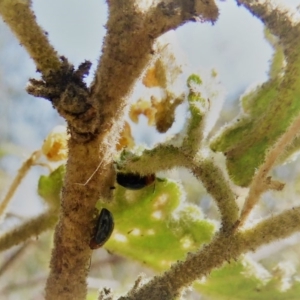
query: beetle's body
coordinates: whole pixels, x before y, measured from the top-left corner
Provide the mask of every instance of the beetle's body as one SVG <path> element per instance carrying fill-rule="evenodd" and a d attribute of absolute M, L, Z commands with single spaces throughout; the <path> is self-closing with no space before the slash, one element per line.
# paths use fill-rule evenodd
<path fill-rule="evenodd" d="M 103 246 L 107 240 L 108 240 L 112 233 L 114 228 L 114 224 L 113 217 L 111 212 L 105 208 L 104 207 L 101 211 L 96 224 L 94 234 L 91 240 L 90 241 L 89 245 L 91 249 L 96 249 Z"/>
<path fill-rule="evenodd" d="M 117 173 L 117 183 L 122 186 L 128 189 L 134 190 L 138 190 L 143 188 L 151 184 L 155 181 L 155 174 L 151 174 L 144 176 L 140 176 L 139 174 L 129 173 Z"/>

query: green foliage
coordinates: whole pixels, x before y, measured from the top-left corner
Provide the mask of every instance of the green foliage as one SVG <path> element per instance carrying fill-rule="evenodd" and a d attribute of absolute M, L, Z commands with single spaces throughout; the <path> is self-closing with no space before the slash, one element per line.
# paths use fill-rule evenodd
<path fill-rule="evenodd" d="M 190 89 L 194 83 L 195 84 L 200 85 L 202 82 L 201 78 L 196 74 L 193 74 L 189 76 L 187 80 L 187 84 Z"/>
<path fill-rule="evenodd" d="M 187 252 L 194 251 L 199 248 L 202 244 L 210 241 L 214 232 L 215 226 L 209 220 L 204 220 L 201 211 L 195 205 L 182 204 L 181 200 L 183 196 L 181 187 L 178 183 L 167 180 L 156 180 L 155 184 L 137 191 L 126 190 L 125 188 L 118 186 L 116 190 L 115 199 L 111 204 L 105 205 L 114 215 L 115 229 L 109 241 L 105 244 L 105 248 L 112 252 L 135 259 L 152 268 L 158 270 L 166 270 L 170 265 L 176 261 L 184 258 Z"/>
<path fill-rule="evenodd" d="M 6 152 L 4 149 L 0 148 L 0 158 L 4 157 L 7 153 Z"/>
<path fill-rule="evenodd" d="M 93 300 L 97 299 L 97 298 L 99 294 L 100 293 L 96 290 L 89 292 L 86 298 L 86 300 Z"/>
<path fill-rule="evenodd" d="M 271 274 L 260 265 L 246 258 L 242 258 L 238 261 L 228 263 L 221 268 L 213 271 L 207 279 L 202 283 L 196 283 L 194 287 L 209 299 L 220 300 L 281 300 L 285 299 L 294 300 L 299 299 L 300 287 L 299 281 L 294 282 L 287 290 L 280 290 L 285 277 L 277 273 Z"/>
<path fill-rule="evenodd" d="M 287 65 L 284 79 L 279 75 L 278 60 L 282 62 L 282 57 L 278 51 L 278 55 L 274 55 L 274 66 L 277 76 L 242 98 L 241 102 L 243 110 L 239 118 L 227 126 L 215 140 L 211 144 L 212 151 L 220 151 L 226 154 L 228 171 L 230 176 L 236 184 L 243 186 L 248 186 L 253 176 L 255 171 L 263 162 L 268 149 L 273 146 L 277 139 L 284 133 L 300 111 L 300 102 L 297 100 L 300 95 L 300 55 L 295 55 L 294 62 Z"/>
<path fill-rule="evenodd" d="M 284 47 L 279 43 L 279 38 L 271 34 L 270 30 L 267 29 L 269 28 L 265 28 L 264 32 L 266 40 L 271 44 L 275 51 L 273 55 L 272 62 L 270 69 L 269 74 L 272 79 L 274 79 L 279 76 L 284 75 L 280 73 L 282 73 L 284 69 L 285 59 L 284 51 Z"/>
<path fill-rule="evenodd" d="M 63 182 L 63 180 L 65 172 L 65 166 L 61 165 L 48 176 L 42 175 L 39 180 L 38 185 L 38 193 L 50 206 L 59 207 L 60 199 L 60 194 Z"/>

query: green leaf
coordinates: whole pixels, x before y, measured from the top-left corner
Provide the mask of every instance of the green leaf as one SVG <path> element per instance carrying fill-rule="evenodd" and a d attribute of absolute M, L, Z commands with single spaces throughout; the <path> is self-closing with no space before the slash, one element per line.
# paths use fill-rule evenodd
<path fill-rule="evenodd" d="M 38 185 L 38 194 L 49 204 L 53 206 L 58 207 L 60 202 L 60 194 L 63 183 L 63 180 L 65 172 L 65 165 L 61 165 L 49 175 L 48 176 L 42 175 L 39 180 Z"/>
<path fill-rule="evenodd" d="M 199 85 L 202 84 L 202 81 L 199 75 L 195 74 L 192 74 L 188 77 L 187 81 L 187 85 L 190 89 L 191 88 L 193 84 Z"/>
<path fill-rule="evenodd" d="M 0 158 L 4 157 L 7 153 L 3 148 L 0 148 Z"/>
<path fill-rule="evenodd" d="M 89 291 L 87 295 L 86 300 L 93 300 L 98 299 L 99 293 L 99 291 L 95 290 L 91 291 Z"/>
<path fill-rule="evenodd" d="M 238 261 L 225 265 L 221 268 L 213 271 L 204 282 L 195 284 L 193 287 L 208 299 L 219 300 L 258 300 L 295 300 L 299 299 L 300 291 L 300 285 L 299 281 L 294 283 L 290 288 L 284 291 L 280 290 L 283 282 L 284 278 L 275 273 L 271 274 L 259 264 L 254 262 L 247 258 L 243 258 Z"/>
<path fill-rule="evenodd" d="M 155 184 L 140 190 L 136 191 L 127 190 L 119 186 L 117 187 L 114 202 L 104 206 L 113 213 L 115 225 L 114 231 L 111 237 L 105 246 L 109 251 L 123 255 L 139 261 L 157 270 L 165 270 L 174 262 L 185 257 L 187 252 L 194 251 L 199 248 L 202 244 L 210 241 L 214 232 L 215 228 L 212 222 L 204 219 L 199 208 L 193 205 L 181 204 L 183 195 L 181 186 L 176 182 L 165 180 L 156 180 Z"/>
<path fill-rule="evenodd" d="M 226 162 L 228 171 L 230 176 L 235 183 L 241 186 L 248 186 L 250 183 L 255 171 L 263 162 L 268 149 L 273 146 L 278 139 L 287 129 L 295 118 L 300 112 L 300 55 L 297 53 L 292 53 L 285 71 L 284 77 L 279 76 L 270 80 L 255 91 L 247 95 L 241 100 L 243 111 L 240 117 L 225 128 L 218 137 L 211 142 L 210 146 L 213 151 L 220 151 L 226 154 Z"/>
<path fill-rule="evenodd" d="M 265 26 L 264 33 L 266 39 L 271 45 L 275 50 L 274 54 L 273 55 L 271 67 L 269 72 L 269 76 L 272 78 L 276 78 L 284 69 L 285 61 L 284 48 L 280 43 L 278 38 L 271 33 L 269 29 Z"/>

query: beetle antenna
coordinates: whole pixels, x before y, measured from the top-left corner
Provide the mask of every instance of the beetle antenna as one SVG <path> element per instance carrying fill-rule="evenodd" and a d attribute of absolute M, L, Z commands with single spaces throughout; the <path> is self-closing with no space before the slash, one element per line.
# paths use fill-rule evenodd
<path fill-rule="evenodd" d="M 154 195 L 156 188 L 156 183 L 154 181 L 153 188 L 153 192 L 152 192 Z"/>

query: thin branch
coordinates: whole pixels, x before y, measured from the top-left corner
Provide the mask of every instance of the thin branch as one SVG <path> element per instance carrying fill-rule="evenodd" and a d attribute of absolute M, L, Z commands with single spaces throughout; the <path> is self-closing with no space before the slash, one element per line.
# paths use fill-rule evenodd
<path fill-rule="evenodd" d="M 3 234 L 0 238 L 0 252 L 6 250 L 27 240 L 32 237 L 35 237 L 47 230 L 54 228 L 58 218 L 57 215 L 57 210 L 49 209 L 49 210 L 35 218 L 29 220 L 25 222 L 18 227 L 8 232 Z"/>
<path fill-rule="evenodd" d="M 0 268 L 0 276 L 2 276 L 4 272 L 6 272 L 14 263 L 20 259 L 20 258 L 28 248 L 28 247 L 33 245 L 32 241 L 29 241 L 24 244 L 16 251 L 10 256 L 10 258 L 5 261 Z"/>
<path fill-rule="evenodd" d="M 173 146 L 165 145 L 159 145 L 153 149 L 149 150 L 144 150 L 141 155 L 137 155 L 127 151 L 124 151 L 118 164 L 117 168 L 121 171 L 126 172 L 137 173 L 141 175 L 146 175 L 156 173 L 163 170 L 168 170 L 175 167 L 183 166 L 187 166 L 188 162 L 186 157 L 181 153 L 179 148 Z"/>
<path fill-rule="evenodd" d="M 204 1 L 198 0 L 174 0 L 172 1 L 163 1 L 159 2 L 156 6 L 149 9 L 147 16 L 146 24 L 150 26 L 152 29 L 150 33 L 153 37 L 157 37 L 166 32 L 170 30 L 175 29 L 180 26 L 187 22 L 191 21 L 195 22 L 199 20 L 202 22 L 209 22 L 214 23 L 217 19 L 219 14 L 217 6 L 213 0 Z"/>
<path fill-rule="evenodd" d="M 272 181 L 269 180 L 267 176 L 270 171 L 275 164 L 278 157 L 283 153 L 285 149 L 295 138 L 299 134 L 300 122 L 300 114 L 294 121 L 293 123 L 287 130 L 279 139 L 272 149 L 268 152 L 265 160 L 255 175 L 251 183 L 249 193 L 245 201 L 238 224 L 238 226 L 242 226 L 246 219 L 249 214 L 254 206 L 259 201 L 261 194 L 272 187 Z"/>
<path fill-rule="evenodd" d="M 1 202 L 0 207 L 0 216 L 3 216 L 9 203 L 13 196 L 17 188 L 20 184 L 23 179 L 26 175 L 30 168 L 34 165 L 41 155 L 41 154 L 40 150 L 38 150 L 33 152 L 29 158 L 23 163 L 22 167 L 18 170 L 18 174 L 17 175 L 13 181 L 7 193 L 4 198 Z"/>
<path fill-rule="evenodd" d="M 51 71 L 59 69 L 61 63 L 56 52 L 49 42 L 46 34 L 36 22 L 35 16 L 30 8 L 31 1 L 27 0 L 0 0 L 0 13 L 7 24 L 16 36 L 21 44 L 24 46 L 31 57 L 34 61 L 38 70 L 45 74 Z"/>
<path fill-rule="evenodd" d="M 200 180 L 201 180 L 208 193 L 212 196 L 213 199 L 216 203 L 220 213 L 221 217 L 222 227 L 221 231 L 223 232 L 230 233 L 233 228 L 235 223 L 238 219 L 239 209 L 236 202 L 236 198 L 228 182 L 225 178 L 221 169 L 218 168 L 212 160 L 208 159 L 200 159 L 195 163 L 196 165 L 192 169 L 194 175 Z"/>
<path fill-rule="evenodd" d="M 213 269 L 220 267 L 227 261 L 238 258 L 242 254 L 248 251 L 255 251 L 258 247 L 289 236 L 294 233 L 300 230 L 300 207 L 285 211 L 277 216 L 269 218 L 261 222 L 251 229 L 244 232 L 237 232 L 231 235 L 221 234 L 217 235 L 213 241 L 194 254 L 189 254 L 185 261 L 173 265 L 170 270 L 166 272 L 161 276 L 157 276 L 152 280 L 133 293 L 129 292 L 127 296 L 118 298 L 121 300 L 149 300 L 156 299 L 170 300 L 175 298 L 183 288 L 191 285 L 195 280 L 199 279 L 203 276 L 208 276 Z"/>

